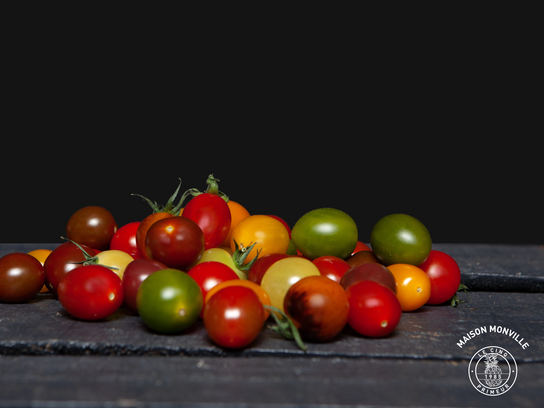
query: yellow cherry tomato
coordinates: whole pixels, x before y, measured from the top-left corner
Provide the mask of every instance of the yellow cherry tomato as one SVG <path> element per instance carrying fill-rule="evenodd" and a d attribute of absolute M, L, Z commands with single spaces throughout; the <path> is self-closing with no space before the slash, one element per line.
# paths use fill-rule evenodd
<path fill-rule="evenodd" d="M 284 298 L 290 287 L 301 279 L 308 276 L 320 276 L 319 269 L 310 260 L 300 257 L 289 257 L 277 261 L 268 268 L 263 277 L 261 282 L 261 286 L 268 294 L 271 300 L 271 305 L 283 311 Z"/>
<path fill-rule="evenodd" d="M 112 267 L 112 271 L 115 272 L 122 280 L 125 269 L 127 265 L 135 259 L 126 252 L 118 250 L 106 250 L 101 252 L 97 255 L 98 259 L 98 264 L 100 264 L 108 267 Z"/>
<path fill-rule="evenodd" d="M 241 220 L 235 228 L 232 235 L 231 248 L 234 252 L 236 248 L 234 241 L 242 248 L 247 248 L 256 243 L 255 247 L 250 252 L 244 263 L 248 263 L 257 255 L 258 250 L 260 257 L 270 253 L 286 253 L 289 246 L 289 233 L 284 225 L 278 220 L 272 217 L 265 215 L 252 215 Z"/>
<path fill-rule="evenodd" d="M 230 200 L 227 203 L 230 210 L 231 216 L 231 225 L 230 230 L 222 245 L 226 247 L 230 247 L 232 239 L 233 232 L 235 227 L 237 226 L 240 221 L 250 216 L 250 214 L 247 209 L 240 204 L 234 201 Z"/>
<path fill-rule="evenodd" d="M 28 252 L 28 254 L 39 260 L 43 267 L 45 261 L 49 255 L 52 251 L 53 250 L 45 249 L 38 249 Z M 40 293 L 48 292 L 49 290 L 45 284 L 44 284 L 41 290 L 40 289 Z"/>
<path fill-rule="evenodd" d="M 211 249 L 205 250 L 198 264 L 205 262 L 212 261 L 220 262 L 228 266 L 237 274 L 240 279 L 247 279 L 247 275 L 242 271 L 237 268 L 232 258 L 232 254 L 225 249 L 221 248 L 209 248 Z"/>
<path fill-rule="evenodd" d="M 396 279 L 397 297 L 401 305 L 402 311 L 414 311 L 426 304 L 430 297 L 431 293 L 431 284 L 428 275 L 421 269 L 413 265 L 407 264 L 394 264 L 387 267 Z"/>
<path fill-rule="evenodd" d="M 248 288 L 254 291 L 263 305 L 271 305 L 271 301 L 269 296 L 265 290 L 260 286 L 253 282 L 248 280 L 236 279 L 224 281 L 216 285 L 207 292 L 205 299 L 204 306 L 207 302 L 215 293 L 223 288 L 231 286 L 243 286 Z M 268 309 L 263 309 L 264 313 L 264 320 L 268 319 L 269 313 Z"/>

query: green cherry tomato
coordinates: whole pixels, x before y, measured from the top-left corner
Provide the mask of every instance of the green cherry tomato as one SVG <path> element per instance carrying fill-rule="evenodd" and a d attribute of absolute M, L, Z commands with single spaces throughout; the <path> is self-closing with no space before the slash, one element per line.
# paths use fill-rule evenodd
<path fill-rule="evenodd" d="M 390 265 L 400 263 L 408 264 L 417 266 L 424 262 L 429 255 L 432 247 L 432 243 L 430 235 L 426 227 L 418 220 L 410 215 L 402 214 L 391 214 L 384 217 L 377 222 L 373 228 L 371 234 L 371 246 L 374 253 L 381 262 L 386 265 Z"/>
<path fill-rule="evenodd" d="M 181 332 L 195 323 L 198 318 L 203 306 L 203 296 L 200 288 L 196 281 L 186 273 L 175 269 L 164 269 L 153 273 L 141 283 L 137 296 L 137 304 L 138 312 L 144 323 L 151 329 L 157 332 L 169 334 Z"/>
<path fill-rule="evenodd" d="M 311 211 L 305 214 L 297 221 L 292 230 L 292 239 L 297 249 L 307 258 L 311 260 L 322 256 L 331 255 L 339 258 L 344 259 L 351 255 L 357 244 L 358 240 L 358 231 L 356 223 L 349 215 L 342 211 L 332 208 L 319 208 Z"/>

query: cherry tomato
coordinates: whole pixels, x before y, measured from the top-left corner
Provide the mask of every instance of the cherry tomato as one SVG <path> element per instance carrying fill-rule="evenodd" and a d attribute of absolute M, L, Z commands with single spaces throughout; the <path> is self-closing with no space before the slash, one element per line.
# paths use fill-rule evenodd
<path fill-rule="evenodd" d="M 28 254 L 33 256 L 40 261 L 41 264 L 44 265 L 45 261 L 49 255 L 52 251 L 53 250 L 45 249 L 38 249 L 28 252 Z M 40 293 L 48 292 L 49 290 L 46 285 L 45 282 L 40 291 Z"/>
<path fill-rule="evenodd" d="M 262 305 L 271 305 L 270 298 L 266 292 L 261 286 L 254 283 L 248 280 L 236 279 L 221 282 L 208 291 L 205 297 L 204 304 L 208 303 L 207 302 L 215 293 L 223 288 L 230 286 L 243 286 L 253 290 L 260 300 Z M 264 309 L 264 313 L 263 320 L 267 319 L 269 315 L 269 311 L 266 309 Z"/>
<path fill-rule="evenodd" d="M 163 219 L 156 222 L 148 229 L 146 240 L 146 252 L 149 258 L 163 263 L 170 268 L 184 270 L 188 270 L 198 262 L 204 253 L 204 235 L 200 227 L 193 221 L 185 217 L 176 216 Z"/>
<path fill-rule="evenodd" d="M 160 333 L 179 333 L 193 325 L 197 320 L 203 305 L 203 297 L 199 286 L 187 273 L 174 269 L 164 269 L 150 274 L 141 284 L 137 296 L 137 302 L 138 312 L 144 323 L 151 329 Z"/>
<path fill-rule="evenodd" d="M 140 258 L 131 262 L 127 265 L 122 278 L 124 293 L 124 304 L 131 312 L 138 313 L 136 299 L 139 288 L 141 284 L 148 276 L 157 271 L 168 268 L 167 266 L 157 261 L 145 258 Z"/>
<path fill-rule="evenodd" d="M 142 220 L 137 230 L 136 237 L 136 241 L 138 250 L 141 255 L 145 258 L 149 258 L 146 249 L 146 240 L 148 231 L 151 226 L 156 222 L 160 220 L 173 217 L 174 215 L 170 213 L 164 212 L 157 212 L 149 215 Z"/>
<path fill-rule="evenodd" d="M 259 285 L 261 284 L 262 278 L 270 266 L 279 260 L 289 257 L 289 255 L 281 253 L 273 253 L 260 256 L 247 272 L 247 279 Z"/>
<path fill-rule="evenodd" d="M 321 274 L 338 283 L 342 277 L 351 267 L 347 262 L 340 258 L 333 256 L 329 255 L 316 258 L 312 261 L 318 268 Z"/>
<path fill-rule="evenodd" d="M 123 301 L 124 294 L 122 282 L 118 275 L 108 268 L 100 265 L 90 265 L 86 266 L 80 266 L 69 273 L 63 278 L 58 287 L 58 295 L 59 301 L 65 310 L 74 317 L 84 320 L 97 320 L 105 318 L 113 314 L 121 305 Z"/>
<path fill-rule="evenodd" d="M 21 303 L 32 299 L 39 293 L 45 282 L 45 276 L 42 264 L 34 256 L 24 253 L 11 253 L 0 258 L 0 302 L 13 303 Z"/>
<path fill-rule="evenodd" d="M 421 269 L 413 265 L 407 264 L 394 264 L 387 267 L 395 277 L 397 290 L 396 294 L 401 305 L 402 311 L 414 311 L 426 304 L 430 297 L 431 293 L 431 283 L 427 274 Z"/>
<path fill-rule="evenodd" d="M 46 279 L 46 285 L 52 293 L 57 293 L 57 288 L 60 282 L 65 275 L 74 269 L 81 266 L 81 262 L 86 261 L 86 259 L 81 249 L 71 242 L 66 242 L 55 248 L 47 258 L 44 264 L 44 268 Z M 80 245 L 90 256 L 95 256 L 96 252 L 91 248 L 85 245 Z"/>
<path fill-rule="evenodd" d="M 285 312 L 291 319 L 296 326 L 302 338 L 314 341 L 324 341 L 329 340 L 337 336 L 348 322 L 349 302 L 345 290 L 336 282 L 322 275 L 304 277 L 292 285 L 285 295 L 283 308 Z"/>
<path fill-rule="evenodd" d="M 227 204 L 229 208 L 231 215 L 231 225 L 227 236 L 221 246 L 230 248 L 232 239 L 232 234 L 234 229 L 238 224 L 242 220 L 250 216 L 250 214 L 246 208 L 240 204 L 234 201 L 229 200 Z"/>
<path fill-rule="evenodd" d="M 103 250 L 109 248 L 110 241 L 117 230 L 117 225 L 111 212 L 104 208 L 99 206 L 88 206 L 80 209 L 73 214 L 69 219 L 66 228 L 67 238 L 81 245 L 85 245 L 99 250 Z"/>
<path fill-rule="evenodd" d="M 112 268 L 112 271 L 118 275 L 122 279 L 125 270 L 128 264 L 129 264 L 135 259 L 130 255 L 124 251 L 116 250 L 106 250 L 97 254 L 97 262 L 98 264 Z"/>
<path fill-rule="evenodd" d="M 202 229 L 205 240 L 205 249 L 208 249 L 220 246 L 226 238 L 230 230 L 231 220 L 231 215 L 230 210 L 225 200 L 217 194 L 209 193 L 202 193 L 191 199 L 185 207 L 183 211 L 183 216 L 193 221 Z"/>
<path fill-rule="evenodd" d="M 305 214 L 297 221 L 292 230 L 292 238 L 297 249 L 307 258 L 312 260 L 321 256 L 330 255 L 345 259 L 352 253 L 356 246 L 358 241 L 358 232 L 356 223 L 349 215 L 342 211 L 331 208 L 319 208 L 311 211 Z"/>
<path fill-rule="evenodd" d="M 143 257 L 138 248 L 137 243 L 136 236 L 138 228 L 142 222 L 137 221 L 126 224 L 118 229 L 112 238 L 110 244 L 110 250 L 119 250 L 127 253 L 132 256 L 133 259 L 138 259 Z"/>
<path fill-rule="evenodd" d="M 450 300 L 456 293 L 461 282 L 461 271 L 456 261 L 449 255 L 443 252 L 436 250 L 431 250 L 430 254 L 426 261 L 418 267 L 430 277 L 431 289 L 431 294 L 427 304 L 434 305 L 441 304 Z"/>
<path fill-rule="evenodd" d="M 233 240 L 231 243 L 231 248 L 234 252 L 236 248 L 234 241 L 241 247 L 248 247 L 253 243 L 257 243 L 252 251 L 243 263 L 249 263 L 259 252 L 259 256 L 263 256 L 270 253 L 286 253 L 289 245 L 289 235 L 287 230 L 281 222 L 271 217 L 264 215 L 252 215 L 240 221 L 233 232 Z"/>
<path fill-rule="evenodd" d="M 245 347 L 252 343 L 257 337 L 261 331 L 264 321 L 262 304 L 255 292 L 249 288 L 241 286 L 230 286 L 222 289 L 210 297 L 204 308 L 204 315 L 203 317 L 204 325 L 210 338 L 217 344 L 222 347 L 231 348 L 240 348 Z"/>
<path fill-rule="evenodd" d="M 203 298 L 205 298 L 208 292 L 215 286 L 222 282 L 230 280 L 239 280 L 238 275 L 228 266 L 222 263 L 214 261 L 200 263 L 193 267 L 188 271 L 188 275 L 192 277 L 198 284 L 202 292 Z M 203 311 L 201 311 L 199 317 L 202 317 Z"/>
<path fill-rule="evenodd" d="M 264 275 L 261 282 L 261 286 L 268 294 L 271 300 L 271 305 L 283 311 L 284 299 L 287 292 L 292 285 L 301 279 L 307 276 L 320 276 L 319 269 L 310 261 L 304 258 L 293 256 L 279 260 L 269 267 L 267 271 Z"/>
<path fill-rule="evenodd" d="M 365 280 L 354 284 L 349 287 L 346 292 L 349 302 L 350 307 L 349 311 L 348 324 L 358 333 L 368 337 L 383 337 L 391 333 L 395 329 L 399 322 L 402 314 L 400 302 L 392 291 L 379 283 L 373 281 Z"/>
<path fill-rule="evenodd" d="M 432 245 L 431 237 L 427 229 L 420 221 L 413 217 L 405 214 L 391 214 L 380 219 L 374 226 L 371 233 L 371 246 L 374 253 L 380 261 L 387 266 L 392 264 L 401 263 L 409 264 L 417 266 L 424 262 L 430 253 Z"/>
<path fill-rule="evenodd" d="M 391 290 L 396 294 L 397 288 L 397 284 L 394 276 L 388 268 L 381 264 L 375 263 L 366 263 L 353 267 L 344 274 L 339 283 L 346 290 L 353 284 L 365 280 L 372 280 L 385 286 Z"/>
<path fill-rule="evenodd" d="M 232 255 L 230 252 L 223 248 L 212 248 L 205 251 L 202 256 L 198 263 L 213 261 L 219 262 L 224 264 L 231 268 L 237 275 L 241 279 L 247 279 L 246 273 L 238 268 L 238 267 L 234 262 Z"/>
<path fill-rule="evenodd" d="M 368 263 L 375 263 L 382 264 L 371 250 L 362 250 L 353 254 L 345 261 L 353 267 L 363 264 Z"/>

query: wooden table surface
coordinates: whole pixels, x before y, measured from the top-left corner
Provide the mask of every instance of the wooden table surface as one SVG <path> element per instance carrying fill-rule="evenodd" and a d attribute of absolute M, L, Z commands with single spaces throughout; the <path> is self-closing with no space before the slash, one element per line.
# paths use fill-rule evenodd
<path fill-rule="evenodd" d="M 122 308 L 109 318 L 98 322 L 84 322 L 70 317 L 52 295 L 42 295 L 26 304 L 0 304 L 0 407 L 127 407 L 214 406 L 218 407 L 363 406 L 490 407 L 538 407 L 544 386 L 543 311 L 544 301 L 543 284 L 544 250 L 537 246 L 455 244 L 434 244 L 435 249 L 443 250 L 457 259 L 463 274 L 463 281 L 471 287 L 470 300 L 455 308 L 448 306 L 425 306 L 416 312 L 404 313 L 395 333 L 383 339 L 367 339 L 347 328 L 334 340 L 326 343 L 307 343 L 308 351 L 304 352 L 266 327 L 256 341 L 247 349 L 232 351 L 215 346 L 208 338 L 200 321 L 185 332 L 177 335 L 160 335 L 148 330 L 139 317 Z M 499 396 L 485 396 L 474 388 L 468 377 L 469 364 L 477 351 L 487 346 L 497 346 L 509 351 L 517 365 L 517 378 L 509 391 Z M 0 256 L 13 251 L 25 251 L 46 246 L 38 244 L 0 244 Z"/>

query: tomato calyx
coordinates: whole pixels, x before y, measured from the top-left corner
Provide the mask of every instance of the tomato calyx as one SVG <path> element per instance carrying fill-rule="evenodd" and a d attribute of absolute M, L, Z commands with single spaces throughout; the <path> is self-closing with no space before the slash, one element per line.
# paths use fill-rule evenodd
<path fill-rule="evenodd" d="M 162 212 L 174 215 L 175 216 L 179 215 L 182 207 L 185 200 L 189 194 L 189 190 L 183 194 L 178 204 L 174 208 L 174 202 L 179 192 L 182 182 L 180 178 L 179 185 L 173 194 L 164 206 L 160 205 L 155 201 L 155 203 L 146 197 L 139 194 L 131 194 L 131 195 L 140 197 L 146 201 L 152 209 L 154 213 L 160 213 Z"/>
<path fill-rule="evenodd" d="M 452 307 L 457 307 L 460 303 L 464 303 L 467 301 L 463 300 L 460 300 L 457 295 L 456 293 L 452 298 L 451 297 L 450 303 Z M 468 299 L 470 300 L 470 298 L 467 291 L 470 289 L 465 285 L 461 283 L 458 288 L 457 292 L 464 291 Z"/>
<path fill-rule="evenodd" d="M 236 249 L 232 256 L 233 261 L 237 269 L 247 274 L 249 270 L 257 260 L 260 252 L 260 250 L 257 250 L 257 255 L 251 261 L 244 265 L 244 262 L 253 248 L 258 242 L 253 243 L 248 247 L 246 247 L 242 244 L 238 245 L 235 239 L 234 241 Z"/>
<path fill-rule="evenodd" d="M 95 265 L 99 266 L 103 266 L 110 269 L 118 271 L 120 269 L 119 268 L 111 266 L 100 264 L 98 255 L 94 256 L 92 256 L 85 251 L 85 249 L 80 245 L 76 242 L 70 239 L 61 236 L 61 238 L 70 242 L 77 246 L 82 252 L 85 258 L 85 260 L 77 262 L 71 262 L 69 263 L 75 264 L 79 264 L 83 266 Z"/>
<path fill-rule="evenodd" d="M 195 188 L 192 188 L 186 191 L 183 195 L 191 195 L 195 197 L 202 194 L 209 194 L 216 195 L 222 198 L 225 202 L 229 203 L 229 197 L 223 192 L 219 190 L 218 182 L 221 180 L 215 178 L 211 173 L 206 181 L 207 185 L 207 189 L 203 192 L 202 192 Z"/>
<path fill-rule="evenodd" d="M 274 306 L 268 305 L 263 305 L 264 308 L 271 312 L 270 314 L 276 322 L 277 326 L 267 326 L 272 330 L 280 334 L 285 338 L 289 340 L 293 340 L 294 339 L 299 348 L 304 351 L 307 351 L 307 346 L 303 342 L 300 336 L 300 334 L 297 328 L 290 318 L 282 311 Z"/>

